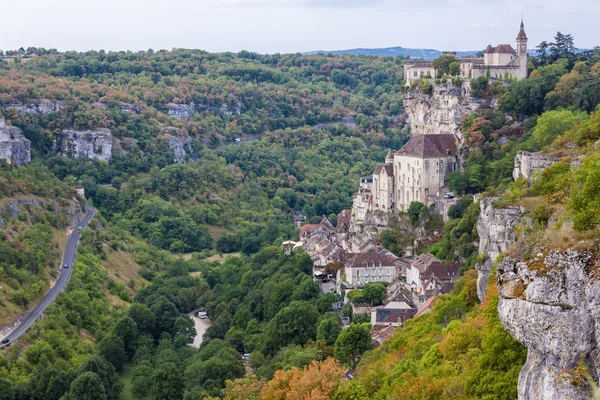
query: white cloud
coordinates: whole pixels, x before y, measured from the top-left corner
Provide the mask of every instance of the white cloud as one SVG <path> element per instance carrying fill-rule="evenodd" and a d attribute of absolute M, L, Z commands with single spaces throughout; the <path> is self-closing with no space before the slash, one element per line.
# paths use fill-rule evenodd
<path fill-rule="evenodd" d="M 477 22 L 474 22 L 469 25 L 470 28 L 479 28 L 481 27 L 481 23 Z"/>

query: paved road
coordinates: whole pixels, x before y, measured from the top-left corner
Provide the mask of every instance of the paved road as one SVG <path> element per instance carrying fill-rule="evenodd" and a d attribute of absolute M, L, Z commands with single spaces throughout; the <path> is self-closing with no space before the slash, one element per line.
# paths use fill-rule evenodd
<path fill-rule="evenodd" d="M 1 347 L 13 342 L 20 338 L 35 322 L 54 301 L 57 295 L 67 284 L 71 276 L 76 254 L 77 244 L 80 237 L 79 227 L 83 228 L 87 225 L 94 215 L 96 210 L 94 208 L 85 206 L 86 214 L 83 219 L 72 232 L 68 239 L 63 258 L 63 263 L 61 267 L 61 271 L 58 279 L 55 284 L 42 299 L 37 305 L 25 318 L 18 327 L 11 332 L 6 338 L 10 342 L 1 344 Z"/>

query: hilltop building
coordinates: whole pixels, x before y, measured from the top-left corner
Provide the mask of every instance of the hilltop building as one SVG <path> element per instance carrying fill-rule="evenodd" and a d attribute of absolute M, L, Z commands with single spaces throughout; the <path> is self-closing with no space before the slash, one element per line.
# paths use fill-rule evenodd
<path fill-rule="evenodd" d="M 497 46 L 488 45 L 484 52 L 483 57 L 466 57 L 458 58 L 460 65 L 460 77 L 466 80 L 485 76 L 489 70 L 489 76 L 493 78 L 506 80 L 513 79 L 520 80 L 526 78 L 528 73 L 528 60 L 527 45 L 528 39 L 525 32 L 523 20 L 521 21 L 520 30 L 516 39 L 517 50 L 515 51 L 510 44 L 501 44 Z M 407 86 L 411 86 L 411 83 L 422 78 L 436 78 L 436 70 L 433 65 L 432 61 L 424 60 L 409 60 L 404 62 L 404 74 Z"/>

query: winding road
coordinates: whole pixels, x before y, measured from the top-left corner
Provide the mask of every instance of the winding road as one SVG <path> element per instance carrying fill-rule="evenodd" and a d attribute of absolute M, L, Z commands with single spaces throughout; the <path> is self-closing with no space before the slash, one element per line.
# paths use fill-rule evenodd
<path fill-rule="evenodd" d="M 81 235 L 80 230 L 86 226 L 93 217 L 96 211 L 93 207 L 85 206 L 86 213 L 84 217 L 69 236 L 65 250 L 60 274 L 58 279 L 54 285 L 30 313 L 25 318 L 1 343 L 0 347 L 5 346 L 19 339 L 36 321 L 50 305 L 54 302 L 57 295 L 67 284 L 71 276 L 76 254 L 78 241 Z"/>

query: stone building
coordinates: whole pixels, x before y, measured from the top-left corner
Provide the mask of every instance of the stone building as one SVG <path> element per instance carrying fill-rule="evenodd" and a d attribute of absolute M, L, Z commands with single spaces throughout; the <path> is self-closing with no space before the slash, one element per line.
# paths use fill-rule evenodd
<path fill-rule="evenodd" d="M 484 52 L 484 57 L 471 57 L 457 58 L 460 65 L 460 77 L 464 79 L 476 78 L 488 75 L 492 78 L 508 80 L 513 79 L 520 80 L 526 78 L 528 74 L 528 62 L 527 45 L 528 39 L 525 32 L 523 21 L 521 21 L 520 30 L 516 39 L 517 50 L 515 51 L 510 44 L 501 44 L 497 46 L 488 45 Z M 407 87 L 416 80 L 436 77 L 437 72 L 431 61 L 423 60 L 409 60 L 404 62 L 404 74 Z"/>
<path fill-rule="evenodd" d="M 441 196 L 441 190 L 445 185 L 450 173 L 457 169 L 457 144 L 453 134 L 428 134 L 426 135 L 414 135 L 394 156 L 393 172 L 394 170 L 395 209 L 399 211 L 406 211 L 412 202 L 416 201 L 428 204 L 428 196 Z"/>
<path fill-rule="evenodd" d="M 390 283 L 398 277 L 400 268 L 399 263 L 400 259 L 393 255 L 378 251 L 371 251 L 364 253 L 355 255 L 345 264 L 344 269 L 345 277 L 344 281 L 350 286 L 361 286 L 368 283 L 379 282 L 386 282 Z"/>

